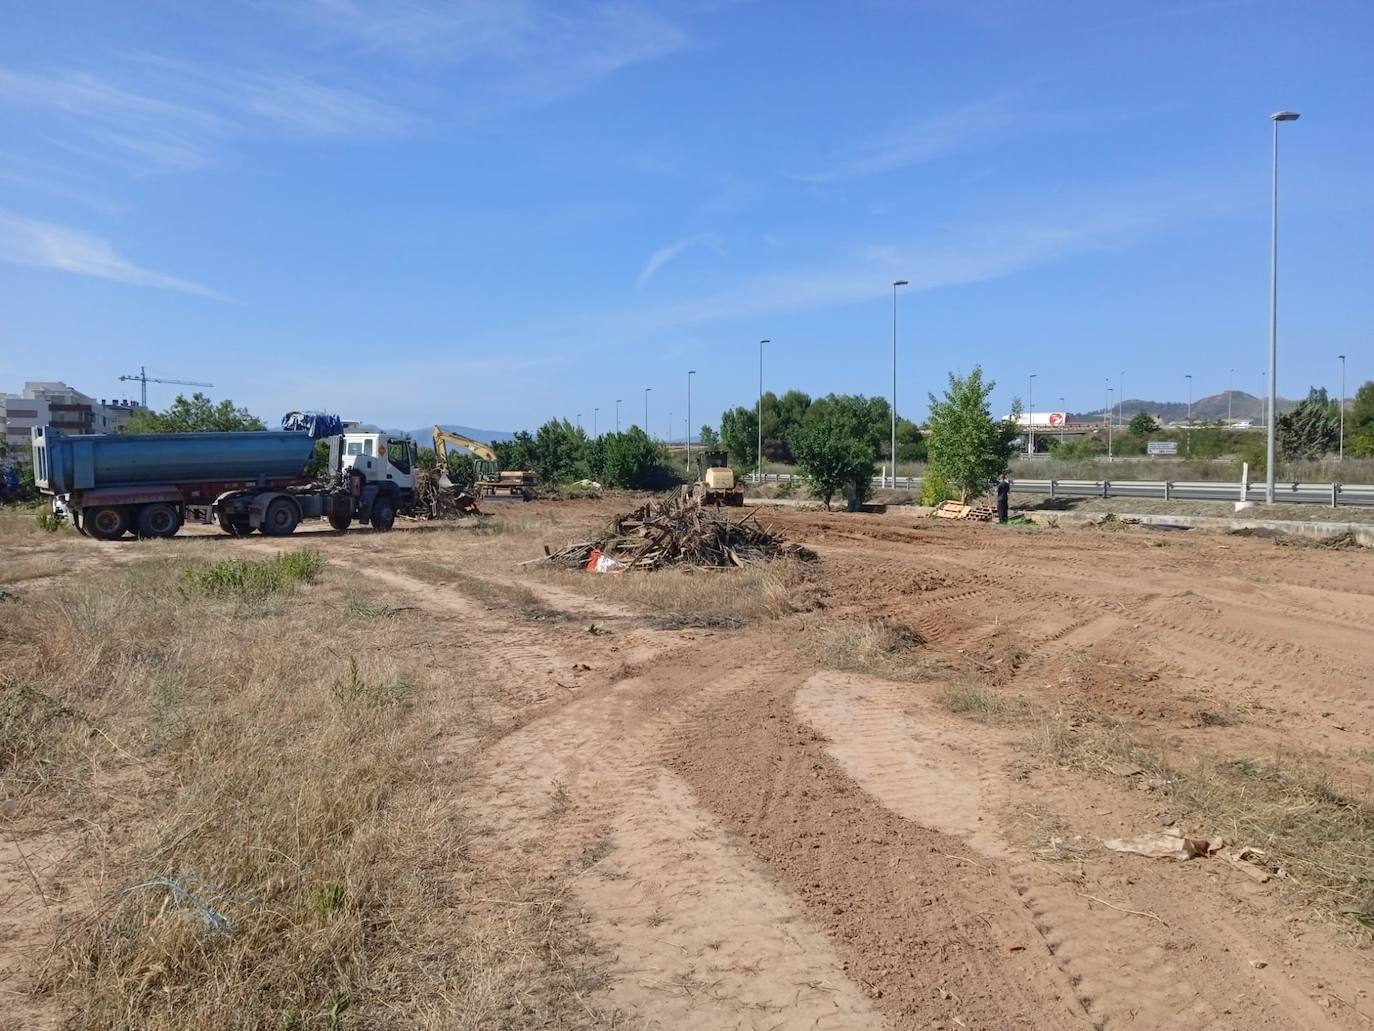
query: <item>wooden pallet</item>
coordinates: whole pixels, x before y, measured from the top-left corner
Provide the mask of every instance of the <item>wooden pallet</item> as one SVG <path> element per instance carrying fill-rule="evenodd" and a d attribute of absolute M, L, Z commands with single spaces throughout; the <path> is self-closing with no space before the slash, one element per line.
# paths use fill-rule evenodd
<path fill-rule="evenodd" d="M 943 502 L 938 506 L 933 514 L 939 518 L 988 522 L 996 519 L 996 510 L 990 506 L 980 505 L 968 505 L 950 500 Z"/>

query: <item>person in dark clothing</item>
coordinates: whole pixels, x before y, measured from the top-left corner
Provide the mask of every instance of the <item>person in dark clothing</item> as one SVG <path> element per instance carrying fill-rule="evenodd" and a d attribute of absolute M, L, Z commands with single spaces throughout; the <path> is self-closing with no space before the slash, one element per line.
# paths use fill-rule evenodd
<path fill-rule="evenodd" d="M 1008 522 L 1008 507 L 1010 484 L 1004 473 L 998 475 L 996 486 L 996 503 L 998 522 L 1004 524 Z"/>

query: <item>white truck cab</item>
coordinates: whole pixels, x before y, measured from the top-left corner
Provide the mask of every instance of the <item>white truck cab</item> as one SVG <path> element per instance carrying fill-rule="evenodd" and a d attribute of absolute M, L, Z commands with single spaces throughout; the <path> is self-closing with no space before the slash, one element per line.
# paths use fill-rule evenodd
<path fill-rule="evenodd" d="M 345 422 L 343 435 L 329 438 L 330 453 L 329 469 L 344 475 L 356 467 L 368 483 L 392 481 L 408 495 L 413 490 L 417 452 L 416 442 L 408 438 L 388 435 L 384 431 Z"/>

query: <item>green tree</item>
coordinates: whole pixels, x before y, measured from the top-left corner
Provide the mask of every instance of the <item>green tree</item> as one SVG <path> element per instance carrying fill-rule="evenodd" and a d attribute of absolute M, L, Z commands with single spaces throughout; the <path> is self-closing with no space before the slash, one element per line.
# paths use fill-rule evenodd
<path fill-rule="evenodd" d="M 1159 429 L 1158 423 L 1146 412 L 1142 410 L 1133 415 L 1128 424 L 1128 431 L 1132 434 L 1143 437 L 1155 432 Z"/>
<path fill-rule="evenodd" d="M 328 439 L 315 440 L 312 456 L 304 470 L 304 474 L 313 479 L 318 479 L 327 475 L 329 471 L 329 462 L 330 448 Z"/>
<path fill-rule="evenodd" d="M 794 435 L 791 448 L 799 467 L 814 494 L 822 499 L 828 509 L 835 494 L 842 493 L 858 502 L 866 499 L 870 490 L 877 455 L 873 446 L 856 423 L 853 410 L 835 406 L 823 417 L 811 421 Z"/>
<path fill-rule="evenodd" d="M 590 472 L 586 460 L 587 434 L 565 419 L 559 420 L 555 419 L 547 422 L 538 429 L 533 440 L 533 468 L 543 483 L 550 484 L 563 483 L 587 478 Z"/>
<path fill-rule="evenodd" d="M 536 446 L 534 438 L 526 431 L 522 430 L 515 433 L 511 441 L 493 442 L 491 446 L 497 455 L 499 465 L 504 470 L 533 470 L 536 466 Z"/>
<path fill-rule="evenodd" d="M 263 422 L 243 407 L 236 407 L 231 400 L 226 399 L 216 404 L 200 392 L 195 392 L 189 400 L 179 393 L 170 407 L 163 412 L 156 412 L 149 409 L 137 409 L 123 429 L 127 433 L 220 432 L 246 430 L 265 430 Z"/>
<path fill-rule="evenodd" d="M 842 418 L 852 434 L 858 435 L 871 447 L 876 458 L 887 454 L 890 446 L 891 410 L 886 398 L 877 397 L 869 398 L 862 395 L 841 395 L 831 394 L 813 401 L 804 416 L 803 425 L 811 427 L 834 417 Z"/>
<path fill-rule="evenodd" d="M 714 449 L 720 444 L 720 436 L 714 428 L 708 425 L 703 425 L 699 431 L 698 438 L 700 443 L 704 449 Z"/>
<path fill-rule="evenodd" d="M 1276 445 L 1286 459 L 1315 458 L 1335 450 L 1338 442 L 1338 423 L 1333 412 L 1325 389 L 1311 388 L 1307 398 L 1292 409 L 1279 416 L 1275 424 Z"/>
<path fill-rule="evenodd" d="M 675 484 L 679 480 L 671 469 L 669 455 L 665 446 L 651 439 L 639 426 L 631 426 L 626 432 L 604 436 L 604 464 L 599 478 L 608 486 L 625 489 L 664 489 Z"/>
<path fill-rule="evenodd" d="M 1374 457 L 1374 381 L 1367 381 L 1356 391 L 1351 408 L 1347 411 L 1345 423 L 1346 443 L 1346 452 L 1357 457 Z"/>
<path fill-rule="evenodd" d="M 737 468 L 754 469 L 757 459 L 757 444 L 758 422 L 755 409 L 740 406 L 723 412 L 721 419 L 721 439 L 730 454 L 732 463 Z"/>
<path fill-rule="evenodd" d="M 960 377 L 951 372 L 943 400 L 929 394 L 930 408 L 929 431 L 927 442 L 930 463 L 940 474 L 951 490 L 958 490 L 963 503 L 989 490 L 998 474 L 1007 468 L 1013 449 L 1012 442 L 1021 430 L 1010 420 L 993 420 L 988 399 L 996 384 L 992 381 L 984 382 L 981 366 L 975 366 L 968 376 Z"/>
<path fill-rule="evenodd" d="M 924 462 L 927 458 L 927 447 L 924 437 L 919 428 L 913 421 L 899 417 L 897 424 L 897 457 L 899 462 Z"/>
<path fill-rule="evenodd" d="M 1358 388 L 1352 400 L 1352 404 L 1347 416 L 1346 422 L 1347 430 L 1354 429 L 1358 431 L 1374 426 L 1374 381 L 1367 381 Z"/>

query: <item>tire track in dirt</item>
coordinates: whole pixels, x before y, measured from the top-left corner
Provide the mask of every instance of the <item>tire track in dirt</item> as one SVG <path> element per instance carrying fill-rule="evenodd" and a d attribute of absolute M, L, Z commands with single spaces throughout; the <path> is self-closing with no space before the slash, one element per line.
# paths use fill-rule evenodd
<path fill-rule="evenodd" d="M 1085 1015 L 1023 916 L 1007 878 L 991 883 L 983 864 L 968 859 L 965 840 L 924 827 L 877 803 L 826 753 L 823 741 L 793 715 L 793 694 L 804 673 L 784 667 L 756 691 L 714 696 L 703 717 L 683 727 L 671 763 L 710 810 L 721 815 L 836 940 L 849 969 L 896 1027 L 1055 1028 L 1089 1026 Z"/>
<path fill-rule="evenodd" d="M 1225 910 L 1213 910 L 1192 894 L 1164 911 L 1170 928 L 1093 903 L 1082 889 L 1049 866 L 1020 856 L 1003 837 L 997 819 L 1014 797 L 1004 770 L 1016 757 L 1009 747 L 981 728 L 953 726 L 917 698 L 909 686 L 830 673 L 813 675 L 797 693 L 796 710 L 809 725 L 828 739 L 827 751 L 879 802 L 908 820 L 961 836 L 1009 880 L 1024 911 L 1095 1026 L 1103 1028 L 1285 1028 L 1315 1026 L 1331 1016 L 1282 979 L 1257 980 L 1253 969 L 1243 968 L 1241 957 L 1258 946 L 1255 938 L 1232 925 Z M 1155 880 L 1158 871 L 1145 868 L 1138 879 Z M 914 703 L 923 711 L 920 719 L 908 714 Z"/>
<path fill-rule="evenodd" d="M 662 740 L 700 704 L 702 694 L 752 693 L 759 673 L 732 655 L 710 663 L 679 663 L 682 674 L 653 682 L 640 678 L 625 679 L 535 720 L 487 749 L 487 759 L 476 772 L 479 787 L 472 817 L 486 829 L 480 844 L 494 860 L 511 847 L 530 855 L 538 865 L 574 871 L 574 894 L 586 911 L 588 932 L 610 956 L 611 988 L 599 999 L 650 1027 L 770 1028 L 779 1026 L 841 1029 L 883 1026 L 861 991 L 846 977 L 832 947 L 755 858 L 741 851 L 697 804 L 688 786 L 661 766 Z"/>

